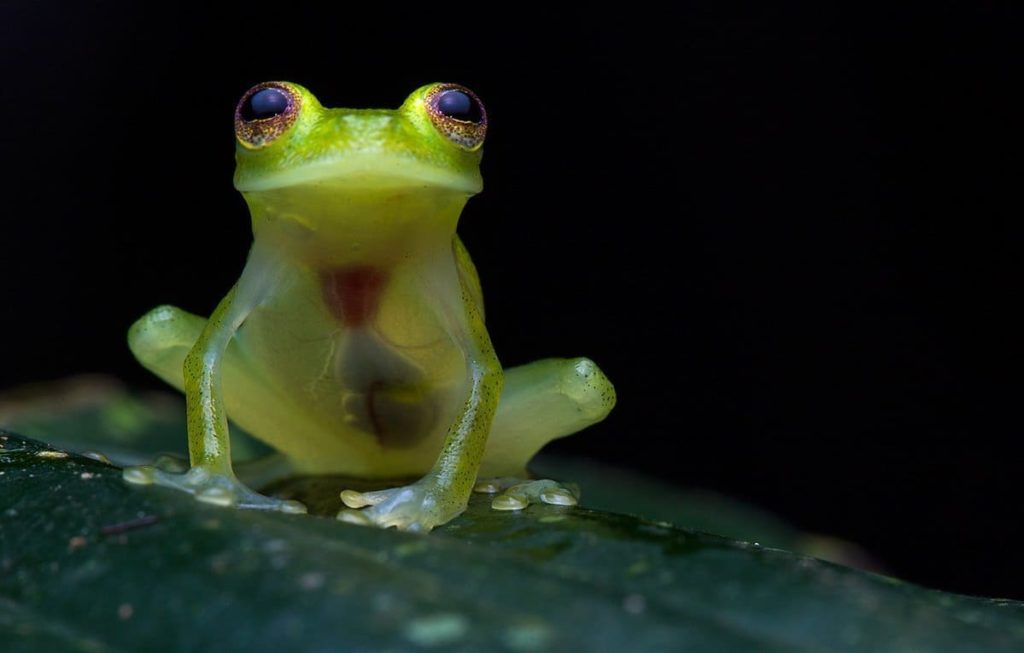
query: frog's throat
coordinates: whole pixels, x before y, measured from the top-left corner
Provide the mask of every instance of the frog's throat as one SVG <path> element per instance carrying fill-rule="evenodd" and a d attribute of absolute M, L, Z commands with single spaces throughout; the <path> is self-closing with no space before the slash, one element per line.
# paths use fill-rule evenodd
<path fill-rule="evenodd" d="M 242 192 L 275 190 L 288 187 L 313 185 L 333 188 L 340 192 L 351 189 L 360 191 L 375 190 L 428 188 L 442 189 L 468 195 L 476 194 L 482 190 L 482 181 L 478 169 L 459 170 L 409 156 L 369 154 L 350 154 L 271 170 L 240 167 L 235 172 L 234 187 Z"/>
<path fill-rule="evenodd" d="M 317 270 L 367 264 L 383 270 L 398 263 L 450 255 L 452 241 L 461 212 L 469 195 L 435 187 L 379 189 L 356 188 L 346 189 L 310 184 L 265 191 L 242 193 L 251 210 L 254 238 L 276 248 L 280 252 Z"/>

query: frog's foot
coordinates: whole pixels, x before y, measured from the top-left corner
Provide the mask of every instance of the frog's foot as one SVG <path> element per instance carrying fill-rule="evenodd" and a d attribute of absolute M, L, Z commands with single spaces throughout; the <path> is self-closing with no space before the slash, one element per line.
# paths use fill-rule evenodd
<path fill-rule="evenodd" d="M 364 525 L 375 525 L 386 528 L 390 527 L 415 532 L 426 532 L 453 519 L 465 509 L 465 505 L 445 499 L 434 483 L 424 480 L 402 487 L 366 492 L 346 490 L 341 493 L 342 502 L 349 508 L 339 512 L 337 518 L 342 521 Z"/>
<path fill-rule="evenodd" d="M 522 510 L 532 503 L 540 502 L 552 505 L 573 506 L 578 504 L 578 490 L 564 486 L 553 480 L 526 480 L 515 478 L 505 477 L 479 480 L 474 488 L 474 492 L 496 495 L 492 501 L 492 510 Z"/>
<path fill-rule="evenodd" d="M 123 478 L 130 483 L 147 485 L 154 484 L 181 490 L 193 494 L 198 501 L 221 506 L 230 506 L 248 509 L 273 510 L 290 513 L 306 513 L 306 507 L 299 502 L 264 496 L 253 491 L 229 474 L 215 473 L 202 466 L 197 466 L 182 472 L 181 463 L 172 457 L 161 457 L 152 465 L 144 465 L 128 467 L 123 470 Z"/>

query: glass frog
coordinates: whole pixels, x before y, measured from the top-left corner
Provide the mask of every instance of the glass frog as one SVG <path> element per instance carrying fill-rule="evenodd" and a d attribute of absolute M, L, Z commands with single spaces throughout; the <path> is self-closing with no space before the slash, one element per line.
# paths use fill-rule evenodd
<path fill-rule="evenodd" d="M 259 495 L 237 478 L 231 462 L 227 417 L 280 452 L 289 474 L 331 474 L 380 479 L 421 478 L 407 486 L 369 492 L 343 491 L 340 520 L 426 532 L 462 513 L 473 489 L 500 492 L 491 505 L 515 510 L 535 501 L 572 505 L 575 495 L 551 481 L 515 482 L 506 480 L 524 474 L 527 462 L 548 441 L 577 431 L 604 418 L 615 404 L 614 388 L 595 364 L 586 358 L 548 359 L 503 371 L 487 334 L 479 277 L 455 230 L 463 206 L 483 188 L 479 167 L 488 122 L 485 108 L 473 91 L 455 84 L 435 83 L 417 89 L 395 110 L 325 108 L 305 87 L 287 81 L 257 84 L 242 97 L 235 112 L 236 160 L 235 183 L 251 212 L 253 242 L 240 278 L 207 320 L 168 305 L 156 308 L 136 322 L 129 331 L 129 346 L 142 364 L 186 394 L 190 467 L 184 472 L 158 463 L 125 469 L 125 479 L 138 483 L 155 483 L 190 492 L 201 502 L 302 513 L 302 503 Z"/>

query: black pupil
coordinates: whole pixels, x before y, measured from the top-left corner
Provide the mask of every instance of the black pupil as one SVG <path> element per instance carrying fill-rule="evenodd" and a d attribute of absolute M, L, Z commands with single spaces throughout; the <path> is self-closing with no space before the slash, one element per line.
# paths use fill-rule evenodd
<path fill-rule="evenodd" d="M 263 119 L 283 114 L 288 107 L 288 98 L 284 92 L 275 88 L 266 88 L 253 93 L 244 104 L 242 111 L 242 118 L 246 120 Z"/>
<path fill-rule="evenodd" d="M 459 120 L 478 123 L 483 119 L 481 109 L 476 100 L 466 93 L 458 90 L 449 90 L 442 93 L 437 101 L 437 109 L 446 116 Z"/>

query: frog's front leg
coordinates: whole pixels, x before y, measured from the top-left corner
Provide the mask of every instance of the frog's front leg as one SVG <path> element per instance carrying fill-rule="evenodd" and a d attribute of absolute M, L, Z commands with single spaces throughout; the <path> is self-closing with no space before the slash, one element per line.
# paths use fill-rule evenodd
<path fill-rule="evenodd" d="M 469 380 L 469 392 L 464 404 L 448 431 L 440 454 L 431 470 L 423 478 L 409 486 L 363 493 L 347 490 L 342 493 L 342 500 L 351 509 L 343 509 L 338 515 L 339 520 L 424 532 L 449 521 L 464 511 L 475 483 L 504 380 L 502 368 L 492 347 L 478 305 L 463 287 L 461 299 L 461 311 L 448 311 L 446 317 L 453 339 L 464 349 Z M 353 510 L 368 506 L 365 510 Z"/>
<path fill-rule="evenodd" d="M 229 343 L 246 318 L 272 288 L 280 271 L 280 265 L 271 253 L 255 244 L 239 281 L 217 307 L 184 361 L 184 382 L 187 406 L 187 425 L 191 468 L 182 474 L 162 467 L 149 465 L 125 468 L 123 477 L 130 482 L 142 484 L 154 483 L 193 493 L 197 500 L 218 505 L 297 512 L 305 512 L 305 507 L 297 502 L 265 497 L 248 488 L 236 478 L 231 464 L 229 434 L 221 380 L 223 358 Z"/>

